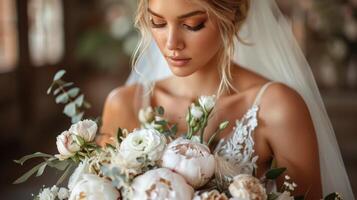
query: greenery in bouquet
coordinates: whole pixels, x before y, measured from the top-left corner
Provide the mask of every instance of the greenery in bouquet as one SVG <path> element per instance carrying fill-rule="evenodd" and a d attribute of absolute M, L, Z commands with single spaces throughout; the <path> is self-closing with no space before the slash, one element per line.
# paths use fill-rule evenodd
<path fill-rule="evenodd" d="M 39 153 L 26 156 L 14 162 L 22 164 L 29 159 L 36 158 L 41 158 L 45 160 L 37 165 L 14 182 L 20 183 L 25 181 L 34 174 L 41 176 L 48 165 L 64 172 L 55 186 L 47 188 L 42 188 L 39 193 L 33 199 L 44 200 L 67 199 L 71 200 L 80 199 L 100 199 L 111 200 L 121 199 L 125 200 L 129 199 L 138 200 L 150 199 L 191 200 L 244 200 L 248 199 L 259 200 L 282 200 L 295 199 L 291 195 L 297 185 L 291 181 L 289 176 L 285 176 L 285 182 L 280 191 L 269 190 L 270 185 L 285 172 L 286 168 L 271 169 L 260 180 L 252 174 L 236 174 L 230 178 L 229 184 L 222 187 L 215 178 L 217 158 L 218 154 L 212 153 L 209 147 L 214 138 L 227 127 L 228 121 L 221 122 L 206 143 L 204 139 L 205 129 L 213 112 L 216 102 L 216 96 L 203 96 L 189 106 L 186 118 L 187 126 L 187 133 L 177 134 L 177 126 L 164 119 L 165 110 L 161 107 L 154 108 L 148 107 L 139 111 L 139 120 L 142 126 L 130 132 L 124 129 L 118 128 L 117 134 L 112 139 L 111 143 L 103 147 L 98 146 L 94 141 L 99 129 L 97 122 L 87 119 L 81 119 L 84 115 L 84 96 L 79 95 L 79 90 L 73 95 L 68 94 L 71 90 L 64 90 L 66 82 L 61 79 L 66 72 L 60 71 L 55 75 L 54 82 L 51 86 L 48 93 L 52 93 L 57 96 L 55 102 L 74 105 L 73 111 L 70 116 L 66 111 L 64 113 L 72 119 L 72 126 L 57 137 L 56 143 L 59 154 L 54 155 Z M 338 194 L 330 194 L 326 199 L 339 199 Z M 60 188 L 63 182 L 69 175 L 68 184 Z M 67 97 L 62 97 L 58 97 L 67 93 Z M 82 100 L 78 101 L 78 96 L 82 96 Z"/>

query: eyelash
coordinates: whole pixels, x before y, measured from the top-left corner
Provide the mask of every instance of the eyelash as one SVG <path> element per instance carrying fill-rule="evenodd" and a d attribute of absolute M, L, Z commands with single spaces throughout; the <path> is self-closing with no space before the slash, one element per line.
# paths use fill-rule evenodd
<path fill-rule="evenodd" d="M 198 31 L 204 28 L 205 26 L 205 21 L 196 26 L 192 27 L 185 24 L 182 25 L 187 29 L 191 31 Z M 153 19 L 150 19 L 150 21 L 153 29 L 154 28 L 163 28 L 166 24 L 167 23 L 158 24 L 154 23 Z"/>

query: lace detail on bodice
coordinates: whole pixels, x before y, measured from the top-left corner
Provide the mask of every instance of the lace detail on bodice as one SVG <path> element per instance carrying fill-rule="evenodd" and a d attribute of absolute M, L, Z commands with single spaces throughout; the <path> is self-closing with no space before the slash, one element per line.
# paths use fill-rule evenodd
<path fill-rule="evenodd" d="M 258 120 L 259 102 L 262 95 L 265 90 L 272 82 L 269 82 L 262 87 L 257 96 L 253 104 L 243 116 L 242 118 L 236 121 L 235 126 L 230 137 L 226 139 L 221 139 L 215 149 L 216 170 L 215 175 L 218 186 L 224 189 L 228 187 L 233 177 L 239 174 L 248 174 L 253 175 L 257 168 L 257 164 L 258 157 L 255 153 L 254 146 L 254 139 L 253 135 L 255 130 L 258 125 Z"/>
<path fill-rule="evenodd" d="M 241 120 L 236 120 L 236 125 L 233 130 L 232 136 L 225 141 L 221 141 L 220 144 L 216 150 L 218 156 L 222 157 L 228 162 L 232 163 L 234 165 L 238 168 L 240 173 L 248 174 L 252 174 L 254 169 L 256 168 L 256 161 L 258 160 L 258 156 L 254 156 L 254 144 L 253 133 L 256 127 L 258 126 L 257 113 L 260 107 L 254 104 L 246 113 Z"/>

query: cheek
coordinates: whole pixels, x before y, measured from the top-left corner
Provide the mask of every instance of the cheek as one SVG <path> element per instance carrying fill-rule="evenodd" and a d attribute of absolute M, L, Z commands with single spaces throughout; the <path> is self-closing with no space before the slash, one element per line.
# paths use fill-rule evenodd
<path fill-rule="evenodd" d="M 153 38 L 157 44 L 161 52 L 165 52 L 164 51 L 166 40 L 167 34 L 166 36 L 166 31 L 162 29 L 161 30 L 159 29 L 152 29 L 151 32 Z"/>

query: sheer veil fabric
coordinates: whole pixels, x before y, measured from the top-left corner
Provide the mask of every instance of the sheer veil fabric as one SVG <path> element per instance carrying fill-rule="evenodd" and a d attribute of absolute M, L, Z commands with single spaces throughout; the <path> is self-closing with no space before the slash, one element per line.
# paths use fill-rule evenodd
<path fill-rule="evenodd" d="M 339 192 L 346 199 L 353 200 L 354 197 L 334 132 L 332 125 L 329 119 L 317 86 L 309 65 L 300 48 L 293 34 L 291 26 L 287 21 L 276 4 L 275 0 L 251 0 L 251 5 L 246 22 L 241 29 L 239 34 L 243 41 L 249 43 L 248 45 L 237 42 L 234 60 L 242 66 L 271 80 L 283 83 L 296 90 L 304 99 L 309 109 L 314 125 L 318 141 L 321 173 L 323 189 L 323 194 L 326 195 L 332 192 Z M 157 80 L 165 78 L 172 75 L 166 62 L 155 43 L 153 41 L 151 45 L 140 58 L 138 62 L 126 83 L 127 85 L 139 83 L 147 86 Z"/>

